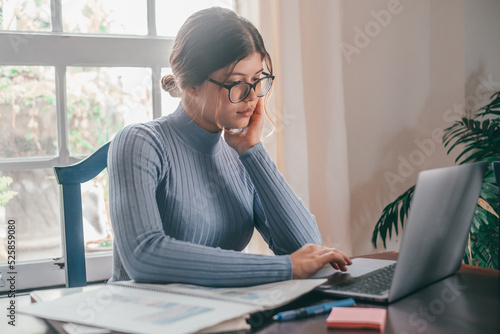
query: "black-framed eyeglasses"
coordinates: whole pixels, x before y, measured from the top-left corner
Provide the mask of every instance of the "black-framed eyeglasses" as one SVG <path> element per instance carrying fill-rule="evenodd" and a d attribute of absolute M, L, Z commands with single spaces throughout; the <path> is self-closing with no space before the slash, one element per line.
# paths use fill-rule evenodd
<path fill-rule="evenodd" d="M 264 77 L 261 78 L 253 84 L 245 82 L 235 82 L 231 84 L 224 84 L 215 80 L 208 78 L 207 80 L 221 87 L 228 89 L 228 95 L 230 102 L 235 103 L 241 102 L 247 98 L 250 93 L 251 89 L 253 88 L 259 98 L 265 96 L 270 90 L 275 76 L 271 75 L 267 73 L 263 72 Z"/>

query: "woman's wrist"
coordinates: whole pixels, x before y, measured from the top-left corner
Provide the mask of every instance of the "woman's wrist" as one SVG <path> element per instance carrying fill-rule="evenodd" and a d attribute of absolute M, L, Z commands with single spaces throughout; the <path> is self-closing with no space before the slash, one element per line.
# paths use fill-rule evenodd
<path fill-rule="evenodd" d="M 239 155 L 241 157 L 245 154 L 252 150 L 255 150 L 257 146 L 261 145 L 261 143 L 260 141 L 252 145 L 245 146 L 245 148 L 243 147 L 236 149 L 236 151 Z"/>
<path fill-rule="evenodd" d="M 252 144 L 248 144 L 242 145 L 236 149 L 237 152 L 239 156 L 240 156 L 244 154 L 249 150 L 260 143 L 261 142 L 259 142 Z"/>

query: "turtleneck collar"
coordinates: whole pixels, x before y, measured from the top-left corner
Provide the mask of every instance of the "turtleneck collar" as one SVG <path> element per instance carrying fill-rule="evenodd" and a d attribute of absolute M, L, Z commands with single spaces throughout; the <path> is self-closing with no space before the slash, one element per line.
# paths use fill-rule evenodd
<path fill-rule="evenodd" d="M 180 103 L 175 112 L 170 115 L 170 123 L 173 127 L 174 130 L 179 136 L 184 141 L 190 146 L 196 150 L 204 154 L 213 154 L 218 152 L 222 144 L 221 131 L 214 133 L 209 132 L 200 127 L 195 121 L 193 121 L 183 108 Z"/>

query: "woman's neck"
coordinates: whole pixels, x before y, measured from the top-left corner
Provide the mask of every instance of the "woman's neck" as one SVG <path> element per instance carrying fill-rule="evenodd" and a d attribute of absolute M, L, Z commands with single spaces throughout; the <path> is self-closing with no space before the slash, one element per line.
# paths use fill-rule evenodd
<path fill-rule="evenodd" d="M 206 117 L 212 115 L 204 115 L 204 110 L 203 106 L 197 103 L 192 99 L 183 97 L 181 101 L 182 106 L 187 115 L 199 126 L 205 130 L 212 133 L 216 133 L 222 130 L 213 122 L 211 120 L 212 117 Z"/>

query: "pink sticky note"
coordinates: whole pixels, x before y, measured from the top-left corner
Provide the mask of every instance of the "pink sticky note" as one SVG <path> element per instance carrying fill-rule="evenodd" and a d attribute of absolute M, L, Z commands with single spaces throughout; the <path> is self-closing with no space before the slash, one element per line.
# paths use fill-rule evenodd
<path fill-rule="evenodd" d="M 362 328 L 384 330 L 385 326 L 387 310 L 386 309 L 378 308 L 347 307 L 336 307 L 338 308 L 333 308 L 326 321 L 329 328 L 349 328 L 358 329 Z"/>

